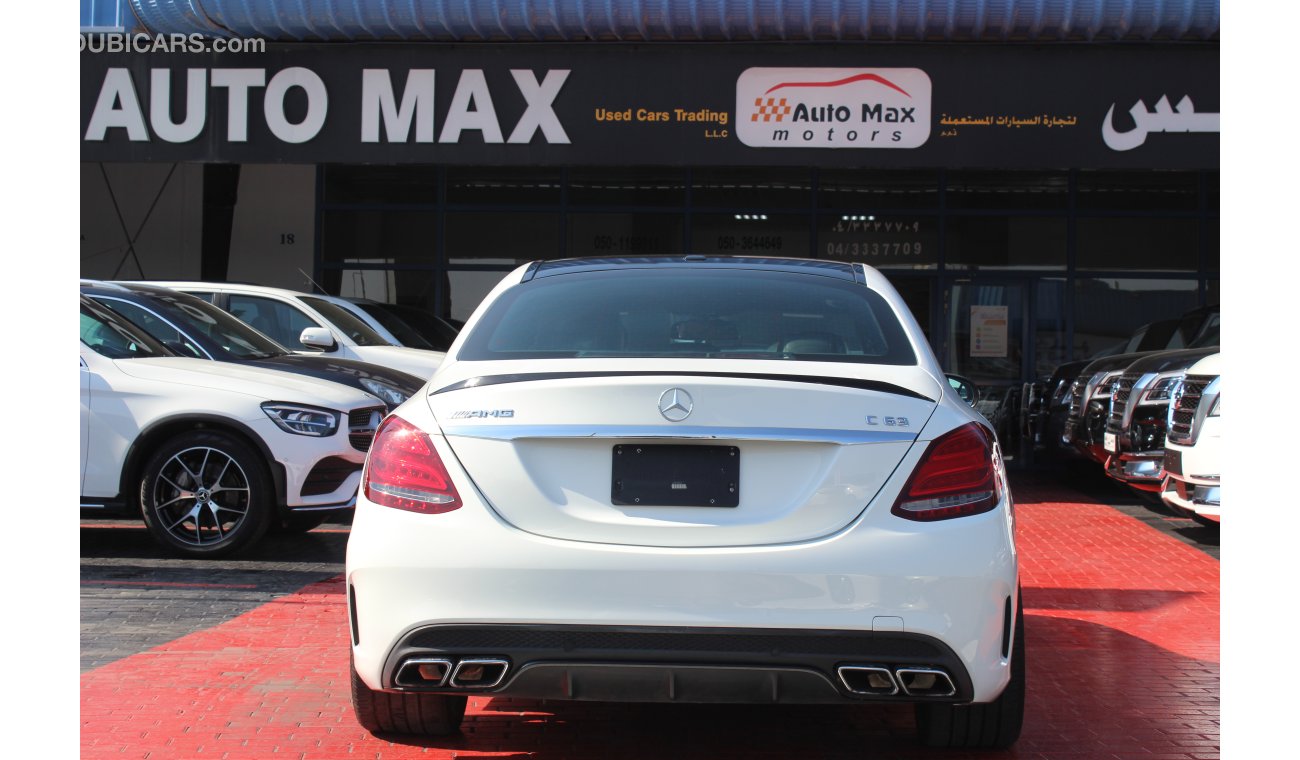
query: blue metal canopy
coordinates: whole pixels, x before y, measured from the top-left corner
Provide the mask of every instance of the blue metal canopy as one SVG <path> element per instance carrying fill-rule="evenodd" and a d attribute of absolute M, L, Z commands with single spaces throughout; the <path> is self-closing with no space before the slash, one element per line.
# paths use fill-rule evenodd
<path fill-rule="evenodd" d="M 265 38 L 275 41 L 373 41 L 377 40 L 486 41 L 940 41 L 1218 41 L 1220 0 L 385 0 L 119 0 L 129 4 L 139 31 Z M 88 0 L 82 2 L 84 27 Z"/>

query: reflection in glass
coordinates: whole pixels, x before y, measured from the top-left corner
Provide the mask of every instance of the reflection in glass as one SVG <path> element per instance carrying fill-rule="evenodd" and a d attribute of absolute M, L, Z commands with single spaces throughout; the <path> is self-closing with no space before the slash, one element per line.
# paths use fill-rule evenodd
<path fill-rule="evenodd" d="M 818 203 L 819 208 L 865 213 L 883 209 L 912 209 L 935 208 L 938 204 L 939 173 L 935 171 L 877 171 L 825 169 L 820 173 Z"/>
<path fill-rule="evenodd" d="M 1001 171 L 972 171 L 948 171 L 945 202 L 950 209 L 1064 209 L 1068 207 L 1069 187 L 1068 174 L 1063 172 Z"/>
<path fill-rule="evenodd" d="M 694 170 L 692 200 L 694 205 L 727 208 L 809 208 L 812 204 L 812 190 L 811 171 L 807 169 L 769 168 L 716 169 L 707 168 Z"/>
<path fill-rule="evenodd" d="M 560 254 L 560 217 L 556 213 L 493 212 L 450 212 L 446 214 L 446 251 L 449 259 L 503 259 L 509 262 L 522 263 L 533 260 L 557 258 Z M 468 263 L 490 263 L 485 261 Z"/>
<path fill-rule="evenodd" d="M 705 254 L 809 257 L 809 225 L 807 216 L 795 214 L 763 214 L 697 214 L 692 217 L 691 253 Z"/>
<path fill-rule="evenodd" d="M 1143 217 L 1083 217 L 1078 219 L 1077 265 L 1080 269 L 1119 270 L 1195 271 L 1197 267 L 1197 244 L 1196 223 L 1194 219 Z"/>
<path fill-rule="evenodd" d="M 1197 172 L 1174 171 L 1101 171 L 1083 170 L 1078 173 L 1078 207 L 1083 210 L 1133 211 L 1138 210 L 1169 211 L 1195 211 L 1199 205 L 1199 176 Z"/>
<path fill-rule="evenodd" d="M 938 217 L 918 215 L 881 214 L 858 214 L 820 215 L 818 221 L 818 244 L 817 257 L 865 264 L 882 269 L 932 269 L 937 267 L 939 256 Z"/>
<path fill-rule="evenodd" d="M 683 218 L 681 214 L 667 214 L 571 213 L 568 218 L 566 256 L 626 256 L 682 254 L 682 232 Z"/>
<path fill-rule="evenodd" d="M 451 204 L 501 204 L 524 205 L 552 205 L 561 203 L 562 180 L 559 168 L 452 167 L 447 170 L 447 202 Z"/>
<path fill-rule="evenodd" d="M 1064 270 L 1067 263 L 1067 223 L 1065 217 L 1027 216 L 983 216 L 973 217 L 953 216 L 948 219 L 946 242 L 947 266 L 953 268 L 1002 269 L 1034 268 Z"/>
<path fill-rule="evenodd" d="M 1197 305 L 1197 284 L 1196 280 L 1134 279 L 1078 279 L 1075 284 L 1074 333 L 1073 356 L 1077 359 L 1091 358 L 1125 342 L 1136 329 L 1151 322 L 1175 319 Z"/>
<path fill-rule="evenodd" d="M 434 246 L 437 215 L 431 211 L 372 211 L 326 210 L 322 212 L 322 230 L 321 249 L 324 262 L 344 263 L 432 264 L 434 260 Z"/>
<path fill-rule="evenodd" d="M 570 175 L 568 203 L 574 206 L 680 206 L 685 205 L 685 173 L 681 170 L 616 168 L 612 169 L 573 169 Z"/>

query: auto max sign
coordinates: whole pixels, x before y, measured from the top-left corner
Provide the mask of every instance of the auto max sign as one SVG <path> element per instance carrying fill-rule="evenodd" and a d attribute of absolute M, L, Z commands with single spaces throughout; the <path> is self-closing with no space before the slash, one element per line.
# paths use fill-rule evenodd
<path fill-rule="evenodd" d="M 882 148 L 917 148 L 924 144 L 930 136 L 931 80 L 921 69 L 750 68 L 742 73 L 736 86 L 737 137 L 746 145 L 753 147 Z"/>
<path fill-rule="evenodd" d="M 198 137 L 207 129 L 209 88 L 225 92 L 227 117 L 222 136 L 226 142 L 248 142 L 249 101 L 254 90 L 261 90 L 262 113 L 267 130 L 280 142 L 295 144 L 308 142 L 319 135 L 328 115 L 329 95 L 323 79 L 309 68 L 287 67 L 269 77 L 265 68 L 190 68 L 185 71 L 184 119 L 174 122 L 170 69 L 150 68 L 149 128 L 129 68 L 108 68 L 84 135 L 86 141 L 103 141 L 111 128 L 123 129 L 129 141 L 149 141 L 152 136 L 169 143 L 186 143 Z M 510 70 L 519 94 L 527 105 L 505 140 L 483 70 L 468 69 L 461 71 L 437 138 L 440 143 L 457 143 L 463 131 L 478 131 L 484 143 L 528 143 L 538 131 L 548 143 L 570 143 L 551 105 L 570 72 L 566 70 L 548 70 L 540 82 L 530 70 Z M 379 143 L 381 127 L 388 142 L 434 142 L 435 69 L 411 69 L 399 99 L 388 69 L 363 69 L 361 73 L 361 143 Z M 296 122 L 286 112 L 286 99 L 295 88 L 305 97 L 305 108 Z"/>
<path fill-rule="evenodd" d="M 265 53 L 81 52 L 80 135 L 82 161 L 122 161 L 583 166 L 812 166 L 858 168 L 1218 168 L 1218 46 L 1184 45 L 1163 47 L 930 45 L 909 46 L 714 44 L 285 44 L 268 44 Z"/>

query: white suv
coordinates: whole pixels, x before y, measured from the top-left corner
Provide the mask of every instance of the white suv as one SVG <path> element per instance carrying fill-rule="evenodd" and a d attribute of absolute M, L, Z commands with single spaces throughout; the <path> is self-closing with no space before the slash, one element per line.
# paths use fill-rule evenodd
<path fill-rule="evenodd" d="M 1169 408 L 1163 467 L 1166 475 L 1161 488 L 1161 497 L 1165 504 L 1203 524 L 1216 525 L 1220 522 L 1220 486 L 1222 462 L 1220 456 L 1220 408 L 1221 354 L 1217 353 L 1202 359 L 1187 369 L 1185 376 L 1175 388 Z"/>
<path fill-rule="evenodd" d="M 175 553 L 195 557 L 218 557 L 254 543 L 274 523 L 311 522 L 322 514 L 354 506 L 365 454 L 386 408 L 378 398 L 348 386 L 286 372 L 177 356 L 136 326 L 83 296 L 80 308 L 80 386 L 81 504 L 83 517 L 138 513 L 156 539 Z"/>
<path fill-rule="evenodd" d="M 329 298 L 278 288 L 242 284 L 168 281 L 155 281 L 148 283 L 192 294 L 212 302 L 281 344 L 297 352 L 312 354 L 335 352 L 341 358 L 359 360 L 402 371 L 427 381 L 445 357 L 445 353 L 394 345 L 364 322 Z"/>

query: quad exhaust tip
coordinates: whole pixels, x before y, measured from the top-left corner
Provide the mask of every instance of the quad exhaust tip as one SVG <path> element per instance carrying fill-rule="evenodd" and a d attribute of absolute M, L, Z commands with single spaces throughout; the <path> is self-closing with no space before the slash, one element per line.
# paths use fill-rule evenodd
<path fill-rule="evenodd" d="M 439 687 L 444 685 L 452 671 L 452 664 L 448 659 L 426 658 L 414 658 L 404 661 L 395 678 L 396 684 L 400 686 L 410 686 Z"/>
<path fill-rule="evenodd" d="M 837 668 L 837 673 L 844 686 L 849 692 L 860 695 L 879 696 L 893 696 L 901 693 L 915 697 L 950 697 L 956 695 L 957 690 L 950 676 L 942 669 L 921 667 L 891 668 L 880 666 L 855 665 L 845 665 Z"/>
<path fill-rule="evenodd" d="M 460 659 L 449 681 L 450 687 L 457 688 L 488 689 L 499 685 L 504 679 L 509 666 L 508 660 L 489 658 Z"/>
<path fill-rule="evenodd" d="M 882 667 L 864 666 L 841 666 L 836 670 L 846 689 L 852 693 L 885 696 L 891 696 L 899 693 L 899 686 L 894 677 L 888 669 Z"/>
<path fill-rule="evenodd" d="M 509 667 L 508 660 L 493 658 L 465 658 L 457 662 L 444 658 L 414 657 L 403 662 L 394 679 L 396 686 L 407 687 L 470 689 L 487 689 L 499 685 L 504 679 Z"/>
<path fill-rule="evenodd" d="M 902 689 L 909 696 L 946 697 L 955 696 L 956 688 L 948 674 L 942 670 L 929 668 L 900 668 L 894 672 Z"/>

